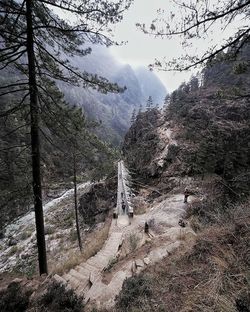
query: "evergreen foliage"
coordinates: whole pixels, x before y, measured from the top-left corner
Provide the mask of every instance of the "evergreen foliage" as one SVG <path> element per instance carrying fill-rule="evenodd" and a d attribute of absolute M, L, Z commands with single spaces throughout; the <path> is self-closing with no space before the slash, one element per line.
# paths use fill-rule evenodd
<path fill-rule="evenodd" d="M 104 92 L 118 92 L 122 91 L 116 84 L 112 84 L 105 78 L 85 72 L 80 72 L 68 63 L 67 55 L 78 55 L 83 56 L 89 54 L 92 50 L 85 44 L 90 43 L 99 43 L 108 46 L 113 43 L 107 35 L 109 25 L 119 22 L 122 18 L 122 14 L 130 5 L 130 0 L 111 1 L 107 2 L 93 0 L 81 2 L 77 0 L 64 1 L 54 0 L 35 0 L 11 1 L 5 0 L 0 2 L 0 29 L 1 43 L 0 54 L 1 70 L 13 68 L 23 74 L 21 80 L 1 86 L 0 97 L 15 93 L 20 94 L 25 93 L 9 110 L 1 112 L 1 116 L 5 117 L 14 112 L 23 109 L 25 99 L 29 98 L 32 174 L 32 180 L 37 237 L 38 255 L 40 274 L 47 273 L 46 247 L 45 242 L 42 199 L 41 168 L 40 136 L 41 126 L 40 122 L 41 116 L 41 103 L 45 103 L 42 97 L 44 92 L 48 97 L 51 97 L 46 88 L 47 79 L 61 80 L 73 84 L 92 88 Z M 69 15 L 71 21 L 67 22 L 59 16 Z"/>
<path fill-rule="evenodd" d="M 149 96 L 149 97 L 146 104 L 146 109 L 147 111 L 153 108 L 153 101 L 152 96 Z"/>
<path fill-rule="evenodd" d="M 193 67 L 206 64 L 207 61 L 212 60 L 222 54 L 230 50 L 229 58 L 235 58 L 241 50 L 243 46 L 247 43 L 250 37 L 249 16 L 250 4 L 249 0 L 235 1 L 210 1 L 206 0 L 201 2 L 197 0 L 191 0 L 187 3 L 181 0 L 170 0 L 169 7 L 175 8 L 171 10 L 165 10 L 161 8 L 157 11 L 157 15 L 150 25 L 142 24 L 138 23 L 137 25 L 144 33 L 158 37 L 165 38 L 179 37 L 183 46 L 188 47 L 193 45 L 195 39 L 198 42 L 205 39 L 210 42 L 215 31 L 221 31 L 222 37 L 218 43 L 212 44 L 202 52 L 202 45 L 199 46 L 200 53 L 196 54 L 190 49 L 190 53 L 186 53 L 179 57 L 167 62 L 165 58 L 161 60 L 157 59 L 151 66 L 165 70 L 173 69 L 178 71 L 187 70 Z M 230 35 L 224 30 L 228 30 L 230 25 Z"/>
<path fill-rule="evenodd" d="M 166 115 L 180 124 L 181 124 L 183 141 L 192 142 L 192 148 L 187 149 L 183 147 L 182 162 L 186 164 L 186 169 L 188 174 L 193 174 L 216 173 L 225 179 L 228 183 L 234 187 L 238 187 L 239 194 L 247 194 L 244 184 L 249 180 L 250 154 L 249 143 L 250 137 L 250 124 L 248 87 L 249 79 L 249 69 L 239 74 L 234 72 L 235 64 L 242 63 L 249 53 L 247 44 L 238 57 L 236 61 L 225 61 L 224 56 L 220 61 L 218 60 L 212 64 L 209 62 L 203 70 L 203 85 L 197 88 L 197 79 L 193 85 L 194 79 L 193 77 L 189 83 L 181 85 L 177 90 L 172 93 L 170 103 Z"/>
<path fill-rule="evenodd" d="M 77 173 L 78 182 L 87 179 L 95 179 L 98 171 L 99 178 L 105 176 L 111 169 L 112 160 L 117 156 L 114 150 L 105 143 L 101 142 L 92 131 L 98 126 L 93 122 L 87 121 L 81 109 L 74 107 L 70 107 L 65 103 L 62 93 L 56 88 L 55 84 L 48 80 L 46 84 L 46 88 L 51 97 L 47 98 L 45 93 L 41 93 L 39 97 L 41 101 L 41 120 L 40 124 L 42 161 L 41 159 L 43 192 L 45 198 L 47 192 L 53 185 L 62 183 L 66 186 L 71 181 L 73 181 L 73 166 L 74 154 L 76 159 Z M 26 102 L 27 110 L 20 110 L 3 119 L 3 121 L 0 125 L 0 159 L 1 165 L 0 170 L 1 174 L 0 185 L 0 205 L 2 213 L 0 221 L 2 225 L 6 222 L 28 211 L 32 201 L 31 178 L 31 165 L 29 153 L 30 142 L 29 131 L 30 120 L 28 110 L 28 103 Z M 8 109 L 9 103 L 13 102 L 15 95 L 11 94 L 0 103 L 4 110 Z"/>
<path fill-rule="evenodd" d="M 132 125 L 136 120 L 136 109 L 134 109 L 132 113 L 131 119 L 130 123 L 131 122 Z"/>

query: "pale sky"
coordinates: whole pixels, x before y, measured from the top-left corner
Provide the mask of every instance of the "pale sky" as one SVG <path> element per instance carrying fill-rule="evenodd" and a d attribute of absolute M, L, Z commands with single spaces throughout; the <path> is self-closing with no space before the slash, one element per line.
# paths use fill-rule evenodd
<path fill-rule="evenodd" d="M 173 39 L 171 40 L 152 37 L 141 32 L 135 25 L 138 22 L 144 23 L 150 25 L 156 14 L 157 8 L 167 7 L 168 0 L 135 0 L 131 7 L 125 14 L 122 22 L 115 26 L 115 37 L 117 40 L 128 41 L 124 46 L 115 46 L 111 47 L 111 51 L 118 60 L 122 62 L 127 63 L 133 66 L 138 66 L 142 65 L 147 67 L 149 64 L 153 63 L 155 58 L 161 58 L 165 56 L 169 58 L 174 57 L 181 54 L 181 50 L 182 48 L 178 39 Z M 187 72 L 183 73 L 172 72 L 154 71 L 164 84 L 168 91 L 172 91 L 178 87 L 184 80 L 189 78 L 191 74 Z"/>
<path fill-rule="evenodd" d="M 190 52 L 190 50 L 192 55 L 202 55 L 208 47 L 222 42 L 223 38 L 227 38 L 234 33 L 238 27 L 246 22 L 241 16 L 237 16 L 237 20 L 231 22 L 227 28 L 222 32 L 221 26 L 218 22 L 214 24 L 205 38 L 192 40 L 192 47 L 184 48 L 181 44 L 180 38 L 176 37 L 170 38 L 164 37 L 163 39 L 158 37 L 156 38 L 145 34 L 136 27 L 135 23 L 143 23 L 149 26 L 156 16 L 159 8 L 163 10 L 169 15 L 170 11 L 175 12 L 174 23 L 181 21 L 180 9 L 170 0 L 135 0 L 129 9 L 124 13 L 124 17 L 121 23 L 115 25 L 113 28 L 114 39 L 119 42 L 122 41 L 128 42 L 121 46 L 113 46 L 110 48 L 112 53 L 118 61 L 135 67 L 140 66 L 148 67 L 148 65 L 154 63 L 155 58 L 161 60 L 164 56 L 167 62 L 174 58 L 177 58 Z M 194 70 L 187 72 L 172 72 L 160 71 L 154 70 L 155 74 L 159 77 L 170 93 L 174 90 L 184 81 L 188 81 L 191 75 L 196 73 L 199 70 Z M 223 6 L 225 2 L 217 0 L 211 0 L 208 2 L 211 10 L 216 6 Z M 72 20 L 68 13 L 66 15 L 62 12 L 58 12 L 59 15 L 72 22 Z"/>
<path fill-rule="evenodd" d="M 125 41 L 127 41 L 127 44 L 122 46 L 114 46 L 110 48 L 114 56 L 120 61 L 135 66 L 142 65 L 147 66 L 152 63 L 153 63 L 155 58 L 161 59 L 165 56 L 167 60 L 180 56 L 186 52 L 180 43 L 180 39 L 176 38 L 169 39 L 165 37 L 164 39 L 152 37 L 153 36 L 146 35 L 136 28 L 135 24 L 138 22 L 144 23 L 149 26 L 156 15 L 159 8 L 164 9 L 168 12 L 173 10 L 177 12 L 169 0 L 134 0 L 134 2 L 128 11 L 124 15 L 123 21 L 115 26 L 115 39 Z M 179 73 L 158 71 L 154 71 L 170 92 L 174 90 L 184 81 L 188 81 L 192 73 L 193 72 L 185 72 Z M 234 26 L 230 27 L 223 35 L 221 31 L 218 31 L 219 27 L 218 24 L 214 29 L 213 35 L 205 39 L 195 40 L 191 49 L 195 54 L 200 53 L 206 49 L 206 47 L 217 42 L 221 41 L 222 36 L 230 34 L 230 32 Z M 211 2 L 218 2 L 215 0 L 211 0 Z"/>

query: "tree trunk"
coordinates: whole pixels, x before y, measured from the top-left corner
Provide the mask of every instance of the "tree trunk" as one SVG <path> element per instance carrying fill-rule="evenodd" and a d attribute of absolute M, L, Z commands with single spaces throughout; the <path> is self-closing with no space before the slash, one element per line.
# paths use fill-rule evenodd
<path fill-rule="evenodd" d="M 77 189 L 76 172 L 76 155 L 74 150 L 73 159 L 73 167 L 74 174 L 73 172 L 74 178 L 73 176 L 74 182 L 74 203 L 75 209 L 76 227 L 78 240 L 80 251 L 82 251 L 82 244 L 80 232 L 79 223 L 78 215 L 77 198 Z"/>
<path fill-rule="evenodd" d="M 39 127 L 39 118 L 38 95 L 37 85 L 36 80 L 35 57 L 34 51 L 33 30 L 32 10 L 33 6 L 33 0 L 26 0 L 26 11 L 27 33 L 27 45 L 28 65 L 29 81 L 30 103 L 31 129 L 31 141 L 32 163 L 33 187 L 34 203 L 35 215 L 36 227 L 37 239 L 38 255 L 40 276 L 41 275 L 48 272 L 47 268 L 46 249 L 44 230 L 43 208 L 42 203 L 42 190 L 41 185 L 40 162 L 40 150 Z"/>

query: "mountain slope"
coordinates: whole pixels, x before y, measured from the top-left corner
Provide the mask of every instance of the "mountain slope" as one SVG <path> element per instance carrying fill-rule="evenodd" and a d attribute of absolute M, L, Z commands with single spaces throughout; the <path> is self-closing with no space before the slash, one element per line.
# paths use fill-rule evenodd
<path fill-rule="evenodd" d="M 107 78 L 112 82 L 117 83 L 122 87 L 126 87 L 125 92 L 118 94 L 102 94 L 94 90 L 89 90 L 73 86 L 69 86 L 64 83 L 58 82 L 59 87 L 64 94 L 66 101 L 73 105 L 79 106 L 83 107 L 87 116 L 101 122 L 102 126 L 99 132 L 100 136 L 111 141 L 115 144 L 119 144 L 129 127 L 133 108 L 139 109 L 140 105 L 145 106 L 148 96 L 151 95 L 155 101 L 155 104 L 158 103 L 162 105 L 164 97 L 167 92 L 163 85 L 154 73 L 150 72 L 145 68 L 134 69 L 129 65 L 124 65 L 117 62 L 106 47 L 93 46 L 92 53 L 82 58 L 76 57 L 71 60 L 72 64 L 77 67 L 82 71 L 86 70 L 93 73 Z"/>
<path fill-rule="evenodd" d="M 154 266 L 149 267 L 144 273 L 125 282 L 121 293 L 117 299 L 116 311 L 125 312 L 129 305 L 129 310 L 133 311 L 143 307 L 143 311 L 196 312 L 211 311 L 235 312 L 250 311 L 250 298 L 248 273 L 250 269 L 249 255 L 250 251 L 250 181 L 250 107 L 249 84 L 250 70 L 246 63 L 249 58 L 249 46 L 248 44 L 235 61 L 229 60 L 226 55 L 221 59 L 215 60 L 204 69 L 202 87 L 193 80 L 173 92 L 169 105 L 163 113 L 153 109 L 139 115 L 125 137 L 124 152 L 127 162 L 134 173 L 134 187 L 140 192 L 147 193 L 147 202 L 160 201 L 165 197 L 169 198 L 173 193 L 180 192 L 189 194 L 185 215 L 179 224 L 180 236 L 186 226 L 191 225 L 197 235 L 194 245 L 186 245 Z M 143 296 L 146 288 L 149 296 Z M 184 235 L 183 240 L 188 240 Z"/>

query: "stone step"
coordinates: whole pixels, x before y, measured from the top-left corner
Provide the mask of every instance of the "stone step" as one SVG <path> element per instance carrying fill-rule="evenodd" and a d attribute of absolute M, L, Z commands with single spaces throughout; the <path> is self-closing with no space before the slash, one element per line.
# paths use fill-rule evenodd
<path fill-rule="evenodd" d="M 101 281 L 102 277 L 102 274 L 99 272 L 91 272 L 90 277 L 89 279 L 92 285 L 93 288 L 93 286 L 97 281 Z"/>
<path fill-rule="evenodd" d="M 94 268 L 95 269 L 90 270 L 93 272 L 97 272 L 101 271 L 103 267 L 101 263 L 99 263 L 92 258 L 91 258 L 87 260 L 86 264 L 87 264 Z"/>
<path fill-rule="evenodd" d="M 108 241 L 106 245 L 101 249 L 104 250 L 107 248 L 114 247 L 112 246 L 117 246 L 117 249 L 122 243 L 122 239 L 118 238 L 117 239 L 110 241 Z"/>
<path fill-rule="evenodd" d="M 53 277 L 53 278 L 56 282 L 60 284 L 67 285 L 67 281 L 62 277 L 57 274 L 56 273 Z"/>
<path fill-rule="evenodd" d="M 111 246 L 119 246 L 122 242 L 123 241 L 119 238 L 117 238 L 113 240 L 109 240 L 102 249 L 102 250 L 107 248 Z"/>
<path fill-rule="evenodd" d="M 76 269 L 71 269 L 68 274 L 72 275 L 72 276 L 82 282 L 83 281 L 85 281 L 89 279 L 88 275 L 84 274 L 81 273 L 81 272 L 74 270 Z"/>
<path fill-rule="evenodd" d="M 105 256 L 107 255 L 105 254 L 110 254 L 114 252 L 111 252 L 111 249 L 110 251 L 103 249 L 102 251 L 97 253 L 96 256 L 97 257 L 102 256 L 100 257 Z"/>
<path fill-rule="evenodd" d="M 80 284 L 80 281 L 71 275 L 70 274 L 66 274 L 62 277 L 72 286 L 72 288 L 76 289 Z"/>
<path fill-rule="evenodd" d="M 116 252 L 114 255 L 114 253 L 110 251 L 108 252 L 109 251 L 104 251 L 101 256 L 106 257 L 108 261 L 111 259 L 112 259 L 116 256 Z"/>
<path fill-rule="evenodd" d="M 110 235 L 113 237 L 122 237 L 123 236 L 123 232 L 122 232 L 117 229 L 118 230 L 114 232 Z"/>
<path fill-rule="evenodd" d="M 106 242 L 104 246 L 104 249 L 106 245 L 110 243 L 114 243 L 119 242 L 122 240 L 122 236 L 121 235 L 117 235 L 113 237 L 110 237 Z"/>
<path fill-rule="evenodd" d="M 75 291 L 77 295 L 85 298 L 85 295 L 89 290 L 91 286 L 91 284 L 89 280 L 88 281 L 86 284 L 87 285 L 80 285 Z"/>
<path fill-rule="evenodd" d="M 88 264 L 92 265 L 100 269 L 101 270 L 108 264 L 109 260 L 107 257 L 100 254 L 100 255 L 97 256 L 93 258 L 88 261 Z"/>
<path fill-rule="evenodd" d="M 94 267 L 87 262 L 83 263 L 82 263 L 78 266 L 80 266 L 84 269 L 89 271 L 89 273 L 94 272 L 100 271 L 99 270 L 99 269 L 95 267 Z"/>
<path fill-rule="evenodd" d="M 112 232 L 107 241 L 109 241 L 115 239 L 121 238 L 123 235 L 123 233 L 121 232 Z"/>
<path fill-rule="evenodd" d="M 86 278 L 90 279 L 89 278 L 90 273 L 89 269 L 86 268 L 80 265 L 79 265 L 74 269 L 77 271 L 86 276 Z"/>
<path fill-rule="evenodd" d="M 86 293 L 84 297 L 84 299 L 86 303 L 90 300 L 94 300 L 103 295 L 108 289 L 107 285 L 103 284 L 101 281 L 97 281 Z"/>

